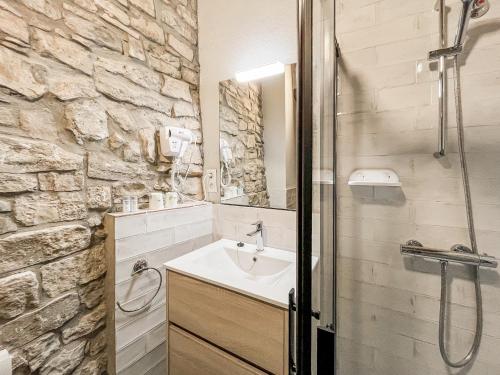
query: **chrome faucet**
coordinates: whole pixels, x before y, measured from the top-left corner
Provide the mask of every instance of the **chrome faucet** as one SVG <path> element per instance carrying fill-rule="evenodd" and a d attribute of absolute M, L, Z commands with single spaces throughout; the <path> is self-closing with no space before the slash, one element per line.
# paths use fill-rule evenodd
<path fill-rule="evenodd" d="M 247 236 L 252 237 L 256 236 L 256 241 L 257 249 L 256 247 L 257 252 L 261 252 L 264 251 L 264 247 L 263 234 L 262 236 L 263 230 L 263 222 L 261 221 L 255 222 L 257 223 L 251 224 L 256 226 L 256 230 L 252 232 L 247 234 Z"/>

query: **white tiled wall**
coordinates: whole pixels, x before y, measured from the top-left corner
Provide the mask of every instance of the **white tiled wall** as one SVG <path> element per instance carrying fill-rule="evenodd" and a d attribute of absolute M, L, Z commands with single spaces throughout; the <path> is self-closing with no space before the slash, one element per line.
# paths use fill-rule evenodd
<path fill-rule="evenodd" d="M 149 310 L 139 314 L 130 314 L 120 311 L 115 305 L 118 300 L 126 310 L 137 308 L 149 301 L 157 287 L 159 278 L 155 272 L 150 272 L 139 277 L 131 277 L 132 267 L 138 259 L 146 259 L 151 267 L 156 267 L 165 275 L 163 263 L 213 242 L 213 206 L 209 203 L 175 209 L 145 212 L 129 215 L 114 215 L 107 223 L 114 223 L 114 238 L 108 240 L 108 251 L 114 251 L 113 256 L 108 258 L 114 259 L 114 277 L 111 283 L 114 288 L 114 311 L 110 310 L 109 314 L 114 314 L 114 321 L 110 331 L 114 336 L 115 347 L 111 355 L 116 358 L 116 373 L 122 375 L 165 374 L 166 294 L 164 283 L 160 292 Z"/>
<path fill-rule="evenodd" d="M 246 234 L 255 230 L 254 223 L 262 219 L 264 228 L 263 235 L 265 246 L 292 251 L 296 251 L 296 212 L 283 210 L 236 206 L 214 204 L 215 234 L 219 239 L 222 238 L 249 243 L 255 243 L 255 237 L 248 237 Z"/>
<path fill-rule="evenodd" d="M 339 259 L 339 355 L 341 375 L 450 375 L 500 375 L 500 277 L 497 272 L 481 271 L 484 306 L 484 334 L 479 354 L 473 365 L 461 370 L 447 369 L 440 357 L 438 343 L 438 326 L 440 291 L 439 265 L 418 261 L 404 261 L 399 253 L 399 244 L 414 238 L 429 246 L 448 249 L 455 243 L 468 243 L 463 192 L 459 165 L 452 78 L 449 83 L 449 157 L 439 161 L 431 155 L 436 151 L 438 110 L 436 66 L 427 62 L 428 51 L 438 48 L 438 14 L 433 9 L 436 0 L 337 0 L 337 35 L 342 51 L 338 125 Z M 491 0 L 491 10 L 485 17 L 471 22 L 465 57 L 462 61 L 463 99 L 467 153 L 480 251 L 500 256 L 500 0 Z M 450 318 L 447 330 L 448 349 L 453 360 L 462 359 L 472 344 L 475 321 L 474 288 L 467 271 L 453 266 L 449 280 L 451 293 Z M 348 175 L 356 168 L 392 168 L 402 177 L 402 189 L 348 188 Z M 449 0 L 449 42 L 455 34 L 459 1 Z"/>

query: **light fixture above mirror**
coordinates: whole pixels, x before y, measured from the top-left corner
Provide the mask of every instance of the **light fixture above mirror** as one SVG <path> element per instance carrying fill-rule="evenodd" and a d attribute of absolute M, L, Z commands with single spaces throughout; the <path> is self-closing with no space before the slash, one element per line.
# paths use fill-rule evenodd
<path fill-rule="evenodd" d="M 277 62 L 277 63 L 269 65 L 264 66 L 257 68 L 242 72 L 236 73 L 236 78 L 237 82 L 242 83 L 246 83 L 259 80 L 265 78 L 271 77 L 285 73 L 285 66 L 282 62 Z"/>

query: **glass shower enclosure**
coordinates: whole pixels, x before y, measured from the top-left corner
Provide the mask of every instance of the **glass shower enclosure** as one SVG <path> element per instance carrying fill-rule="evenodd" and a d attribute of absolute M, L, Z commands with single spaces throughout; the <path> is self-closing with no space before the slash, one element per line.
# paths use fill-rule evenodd
<path fill-rule="evenodd" d="M 298 206 L 298 260 L 296 300 L 291 298 L 296 324 L 292 328 L 295 343 L 290 373 L 327 375 L 498 375 L 500 371 L 500 278 L 497 268 L 500 251 L 500 59 L 500 0 L 404 0 L 299 0 L 299 36 L 300 44 L 298 153 L 299 157 Z"/>

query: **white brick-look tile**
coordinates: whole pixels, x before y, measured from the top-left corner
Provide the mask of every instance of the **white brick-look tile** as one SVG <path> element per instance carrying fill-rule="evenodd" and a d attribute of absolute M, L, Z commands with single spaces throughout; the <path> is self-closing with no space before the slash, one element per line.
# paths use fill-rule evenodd
<path fill-rule="evenodd" d="M 150 267 L 155 267 L 164 275 L 164 263 L 204 246 L 214 240 L 214 221 L 212 204 L 198 204 L 174 209 L 153 211 L 143 211 L 132 214 L 114 214 L 115 229 L 109 232 L 115 233 L 115 237 L 110 239 L 114 246 L 107 251 L 114 251 L 115 264 L 109 266 L 115 269 L 113 280 L 115 303 L 119 301 L 127 310 L 141 307 L 151 299 L 158 286 L 159 276 L 153 271 L 134 276 L 131 275 L 133 265 L 140 259 L 146 259 Z M 165 368 L 165 353 L 164 342 L 166 338 L 166 295 L 165 278 L 163 278 L 163 286 L 149 309 L 138 314 L 130 314 L 122 312 L 115 306 L 109 306 L 109 314 L 114 314 L 113 326 L 107 329 L 115 338 L 116 364 L 118 374 L 160 374 Z"/>
<path fill-rule="evenodd" d="M 236 206 L 222 205 L 214 205 L 215 234 L 218 238 L 222 238 L 249 243 L 255 243 L 255 238 L 246 236 L 246 234 L 256 229 L 253 224 L 259 220 L 263 220 L 263 237 L 266 246 L 292 251 L 296 251 L 296 212 L 283 210 Z"/>
<path fill-rule="evenodd" d="M 473 365 L 459 372 L 450 372 L 441 359 L 437 340 L 440 293 L 439 264 L 401 258 L 399 244 L 414 238 L 429 246 L 446 249 L 457 243 L 469 244 L 458 150 L 453 89 L 453 70 L 449 68 L 448 125 L 449 155 L 440 161 L 433 157 L 437 142 L 437 78 L 435 65 L 427 61 L 428 52 L 438 47 L 438 14 L 433 9 L 435 0 L 337 0 L 337 36 L 342 52 L 339 88 L 337 163 L 338 199 L 338 253 L 339 368 L 342 375 L 446 375 L 458 373 L 462 375 L 492 375 L 500 372 L 500 277 L 496 271 L 481 271 L 484 317 L 484 335 L 479 354 Z M 488 25 L 497 25 L 500 17 L 500 1 L 491 0 L 491 11 L 483 18 L 471 22 L 468 46 L 472 47 L 462 64 L 463 108 L 467 153 L 475 218 L 480 251 L 500 257 L 500 29 L 486 31 Z M 450 315 L 447 346 L 454 360 L 465 356 L 472 342 L 475 320 L 475 293 L 468 269 L 452 267 L 449 278 L 450 298 Z M 391 168 L 399 174 L 403 185 L 400 189 L 352 188 L 347 186 L 348 176 L 357 168 Z M 447 1 L 449 12 L 449 42 L 453 40 L 458 17 L 458 1 Z"/>

